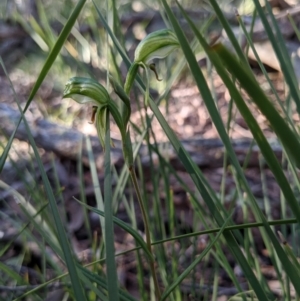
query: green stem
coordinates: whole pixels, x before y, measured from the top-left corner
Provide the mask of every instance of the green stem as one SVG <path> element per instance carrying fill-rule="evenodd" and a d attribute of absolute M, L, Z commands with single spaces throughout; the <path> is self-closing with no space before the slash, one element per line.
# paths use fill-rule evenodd
<path fill-rule="evenodd" d="M 128 96 L 131 89 L 138 71 L 139 64 L 135 62 L 133 62 L 127 74 L 125 83 L 124 88 L 125 93 L 126 93 Z"/>
<path fill-rule="evenodd" d="M 145 208 L 143 202 L 137 179 L 135 171 L 133 167 L 129 167 L 129 170 L 132 181 L 137 195 L 138 200 L 142 214 L 143 221 L 145 229 L 146 241 L 147 246 L 148 250 L 152 253 L 151 246 L 151 240 L 150 233 L 149 224 Z M 150 264 L 150 268 L 154 283 L 156 296 L 158 300 L 160 300 L 161 294 L 155 269 L 154 260 L 152 260 L 148 263 Z"/>
<path fill-rule="evenodd" d="M 145 229 L 146 240 L 146 244 L 149 252 L 152 254 L 150 233 L 149 224 L 146 212 L 138 183 L 134 167 L 133 166 L 133 159 L 132 152 L 131 144 L 129 130 L 128 130 L 126 135 L 126 139 L 123 139 L 123 147 L 124 157 L 129 169 L 130 174 L 137 196 L 139 204 L 142 214 L 143 221 Z M 131 66 L 127 74 L 125 83 L 124 88 L 126 95 L 129 95 L 131 89 L 138 71 L 139 63 L 134 62 Z M 155 263 L 154 259 L 148 261 L 149 263 L 151 272 L 154 284 L 156 297 L 160 301 L 161 295 L 158 280 L 155 269 Z M 149 86 L 146 92 L 149 98 Z M 147 72 L 147 80 L 149 85 L 149 76 Z M 144 65 L 146 72 L 148 71 L 146 66 Z"/>
<path fill-rule="evenodd" d="M 144 101 L 146 109 L 148 107 L 149 99 L 150 90 L 150 86 L 149 71 L 147 65 L 143 63 L 141 63 L 141 65 L 145 70 L 147 83 L 146 86 L 145 97 Z"/>

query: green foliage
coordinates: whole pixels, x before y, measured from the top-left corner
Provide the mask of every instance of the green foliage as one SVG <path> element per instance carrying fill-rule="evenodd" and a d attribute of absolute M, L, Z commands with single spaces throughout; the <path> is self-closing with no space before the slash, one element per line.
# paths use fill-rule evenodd
<path fill-rule="evenodd" d="M 29 141 L 42 178 L 43 186 L 37 195 L 37 191 L 29 190 L 33 205 L 16 191 L 11 190 L 32 226 L 43 239 L 44 261 L 56 272 L 56 277 L 28 290 L 12 300 L 42 300 L 41 290 L 56 281 L 61 281 L 70 300 L 137 300 L 121 286 L 117 271 L 116 257 L 135 251 L 137 266 L 137 281 L 140 294 L 144 300 L 186 300 L 182 288 L 186 280 L 192 281 L 195 268 L 210 256 L 216 261 L 212 297 L 215 301 L 218 291 L 218 268 L 222 267 L 228 274 L 238 293 L 229 300 L 277 300 L 261 272 L 255 242 L 248 229 L 258 227 L 281 285 L 282 300 L 296 300 L 300 293 L 300 271 L 296 251 L 287 243 L 282 235 L 279 240 L 274 230 L 274 225 L 300 224 L 300 208 L 298 199 L 300 184 L 298 173 L 300 148 L 298 131 L 290 116 L 291 109 L 276 96 L 283 112 L 279 114 L 274 104 L 261 88 L 248 64 L 246 56 L 240 46 L 217 1 L 210 1 L 211 8 L 227 35 L 236 53 L 233 53 L 220 43 L 210 44 L 205 36 L 205 29 L 210 25 L 210 19 L 201 27 L 192 21 L 181 4 L 176 1 L 176 5 L 189 27 L 189 37 L 184 31 L 166 0 L 159 1 L 161 14 L 168 17 L 164 29 L 150 33 L 136 46 L 133 63 L 129 58 L 120 26 L 123 1 L 106 1 L 107 7 L 98 7 L 95 1 L 84 8 L 85 0 L 80 0 L 75 7 L 58 37 L 52 30 L 42 1 L 36 1 L 42 25 L 32 18 L 28 22 L 19 14 L 14 15 L 45 52 L 50 50 L 26 103 L 22 110 L 16 97 L 21 116 L 12 135 L 7 141 L 0 159 L 0 172 L 8 159 L 17 129 L 23 120 Z M 80 184 L 82 199 L 78 201 L 84 210 L 89 210 L 99 215 L 103 235 L 99 244 L 93 242 L 91 233 L 90 242 L 99 253 L 88 266 L 81 264 L 72 250 L 62 216 L 59 211 L 54 192 L 27 122 L 25 115 L 38 90 L 58 57 L 70 60 L 77 65 L 80 74 L 66 83 L 62 98 L 71 98 L 81 104 L 92 103 L 95 122 L 99 140 L 104 150 L 104 186 L 103 201 L 97 177 L 95 159 L 89 139 L 86 140 L 98 209 L 84 203 L 84 184 Z M 243 202 L 244 222 L 237 226 L 232 218 L 233 210 L 224 207 L 224 196 L 216 193 L 168 123 L 160 108 L 161 102 L 167 98 L 175 81 L 184 77 L 183 72 L 187 73 L 197 86 L 212 121 L 225 147 L 236 186 L 235 195 L 239 195 Z M 254 140 L 282 192 L 282 216 L 286 217 L 286 204 L 293 218 L 275 221 L 269 220 L 270 216 L 263 211 L 253 193 L 233 147 L 228 128 L 232 117 L 230 111 L 227 126 L 222 120 L 213 91 L 197 61 L 198 52 L 207 57 L 229 91 L 232 103 L 243 117 L 251 132 Z M 297 80 L 276 21 L 266 3 L 275 32 L 269 25 L 259 1 L 254 0 L 255 8 L 261 19 L 279 60 L 293 102 L 299 113 L 299 92 Z M 170 176 L 175 177 L 189 197 L 197 225 L 201 223 L 206 230 L 179 235 L 175 217 L 174 197 L 170 187 Z M 193 192 L 157 146 L 151 123 L 156 118 L 195 187 Z M 97 40 L 98 52 L 94 53 L 98 62 L 106 60 L 106 66 L 100 64 L 96 67 L 106 74 L 106 86 L 99 82 L 105 81 L 92 72 L 81 69 L 85 54 L 93 51 L 89 44 L 94 42 L 89 36 L 81 37 L 74 25 L 80 18 L 89 23 Z M 279 162 L 243 94 L 241 88 L 246 92 L 256 107 L 266 118 L 285 152 L 283 162 Z M 190 263 L 179 272 L 179 263 L 175 249 L 175 241 L 180 242 L 179 255 L 187 251 L 186 240 L 205 235 L 209 236 L 210 241 L 199 254 L 195 252 Z M 111 162 L 111 146 L 110 127 L 113 120 L 121 133 L 121 142 L 125 164 L 121 171 L 115 171 Z M 153 191 L 151 198 L 145 187 L 144 172 L 140 164 L 142 159 L 138 152 L 143 142 L 147 145 L 149 154 L 156 154 L 159 161 L 158 169 L 150 155 L 150 169 Z M 115 226 L 120 227 L 134 238 L 137 247 L 116 255 L 115 244 Z M 155 72 L 155 78 L 159 81 L 155 65 L 149 62 L 158 58 L 165 71 L 162 82 L 163 89 L 156 100 L 150 95 L 150 85 L 156 82 L 151 80 L 149 69 Z M 16 286 L 26 285 L 26 280 L 12 270 L 7 262 L 1 262 L 0 270 L 4 277 L 1 284 L 14 282 Z M 229 250 L 234 261 L 241 269 L 251 290 L 245 292 L 226 257 L 224 249 Z M 137 198 L 144 225 L 145 241 L 137 229 L 136 213 L 133 198 Z M 28 229 L 28 225 L 17 219 L 15 223 L 21 237 L 37 240 Z M 131 120 L 131 113 L 135 100 L 143 121 L 142 127 L 138 128 Z M 47 244 L 60 258 L 67 270 L 57 266 L 44 250 Z M 160 202 L 161 192 L 166 196 L 167 227 L 172 237 L 168 237 L 162 217 L 163 206 Z M 126 209 L 131 223 L 126 223 L 115 216 L 121 202 Z M 240 15 L 238 19 L 250 46 L 254 47 Z M 255 223 L 247 222 L 248 207 L 254 215 Z M 153 199 L 154 216 L 150 217 L 148 207 Z M 7 191 L 11 189 L 5 182 L 0 181 L 0 188 Z M 128 70 L 124 81 L 122 75 L 122 62 Z M 139 93 L 145 96 L 144 106 L 139 104 Z M 147 260 L 148 277 L 144 270 L 143 255 Z M 133 187 L 134 192 L 128 197 L 124 189 Z M 72 49 L 84 55 L 72 56 L 70 49 L 73 42 Z M 290 284 L 295 288 L 295 297 L 291 297 Z M 265 209 L 271 206 L 265 194 Z M 2 256 L 10 246 L 11 242 L 3 247 Z M 150 289 L 143 283 L 146 278 L 150 280 Z M 97 23 L 99 19 L 104 27 L 99 31 Z M 195 288 L 195 282 L 189 294 L 196 295 Z M 76 40 L 67 40 L 71 31 Z M 224 170 L 227 170 L 227 156 L 224 160 Z M 117 180 L 114 190 L 112 177 Z M 204 293 L 204 299 L 209 300 L 210 296 Z M 172 243 L 170 251 L 167 246 L 168 241 Z M 106 263 L 106 270 L 98 266 Z M 151 134 L 155 143 L 149 143 Z M 19 259 L 21 263 L 25 257 L 24 253 Z M 240 228 L 246 233 L 242 238 Z M 2 67 L 5 71 L 5 63 L 1 60 Z M 257 56 L 259 66 L 264 67 Z M 79 173 L 83 182 L 81 169 Z M 160 240 L 156 239 L 158 231 Z"/>

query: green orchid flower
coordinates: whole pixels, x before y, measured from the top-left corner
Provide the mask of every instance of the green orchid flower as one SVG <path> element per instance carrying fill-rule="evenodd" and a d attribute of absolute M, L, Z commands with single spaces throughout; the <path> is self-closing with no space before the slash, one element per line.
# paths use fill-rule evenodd
<path fill-rule="evenodd" d="M 116 103 L 112 100 L 107 91 L 102 85 L 93 79 L 80 77 L 73 77 L 66 83 L 63 95 L 63 98 L 71 98 L 81 104 L 93 103 L 93 108 L 92 123 L 95 119 L 97 132 L 101 145 L 105 150 L 105 139 L 106 127 L 107 109 L 113 117 L 121 133 L 124 159 L 128 166 L 131 167 L 133 163 L 133 157 L 129 130 L 127 125 L 129 121 L 130 113 L 130 106 L 128 101 L 127 101 L 123 116 L 121 114 Z"/>
<path fill-rule="evenodd" d="M 171 30 L 167 29 L 162 29 L 164 30 L 159 30 L 149 34 L 140 42 L 135 51 L 134 62 L 137 63 L 141 63 L 148 64 L 152 60 L 156 58 L 161 59 L 166 57 L 174 50 L 179 47 L 179 43 L 175 34 Z"/>
<path fill-rule="evenodd" d="M 137 74 L 138 68 L 140 66 L 145 69 L 146 73 L 147 80 L 147 84 L 145 98 L 145 105 L 148 106 L 149 88 L 149 75 L 148 71 L 150 68 L 155 74 L 158 81 L 159 79 L 154 64 L 149 64 L 149 62 L 156 58 L 161 59 L 167 56 L 176 49 L 180 47 L 180 45 L 175 34 L 171 30 L 167 29 L 163 29 L 154 32 L 148 35 L 140 42 L 135 51 L 134 61 L 129 70 L 127 75 L 126 80 L 124 87 L 126 94 L 129 94 L 135 78 Z"/>

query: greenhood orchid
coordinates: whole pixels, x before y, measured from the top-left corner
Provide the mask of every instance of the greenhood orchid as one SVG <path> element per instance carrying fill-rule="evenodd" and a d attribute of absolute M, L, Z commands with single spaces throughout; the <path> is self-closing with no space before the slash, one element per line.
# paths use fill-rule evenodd
<path fill-rule="evenodd" d="M 161 59 L 167 56 L 176 49 L 180 47 L 180 45 L 175 34 L 171 30 L 167 29 L 162 29 L 149 34 L 140 42 L 135 51 L 134 60 L 129 70 L 127 75 L 126 80 L 124 87 L 125 91 L 128 95 L 130 91 L 137 73 L 138 67 L 140 66 L 144 68 L 146 72 L 147 80 L 147 84 L 145 98 L 145 105 L 147 106 L 148 102 L 149 92 L 149 80 L 148 69 L 152 70 L 155 74 L 157 79 L 159 80 L 154 64 L 149 64 L 149 62 L 156 58 Z"/>
<path fill-rule="evenodd" d="M 101 145 L 105 148 L 105 137 L 106 127 L 107 109 L 113 117 L 120 131 L 122 139 L 124 158 L 128 166 L 132 166 L 133 162 L 132 149 L 131 150 L 130 136 L 128 127 L 128 123 L 130 115 L 130 105 L 128 99 L 124 100 L 124 94 L 122 99 L 125 103 L 126 110 L 123 110 L 123 117 L 121 114 L 116 103 L 112 100 L 107 91 L 103 86 L 94 79 L 81 77 L 73 77 L 66 83 L 63 95 L 63 99 L 68 97 L 73 99 L 80 104 L 93 103 L 93 112 L 92 121 L 96 121 L 96 128 Z M 113 87 L 119 87 L 115 82 Z"/>

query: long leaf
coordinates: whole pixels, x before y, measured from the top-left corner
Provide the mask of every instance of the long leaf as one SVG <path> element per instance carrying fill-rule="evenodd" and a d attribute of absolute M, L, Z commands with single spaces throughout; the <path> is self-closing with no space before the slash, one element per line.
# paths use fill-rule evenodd
<path fill-rule="evenodd" d="M 67 22 L 63 28 L 61 33 L 58 38 L 45 63 L 42 69 L 30 94 L 24 109 L 23 111 L 24 115 L 35 95 L 42 83 L 49 71 L 65 42 L 74 24 L 86 1 L 87 0 L 80 0 L 77 4 L 70 16 Z M 6 160 L 13 141 L 14 137 L 19 126 L 22 120 L 22 116 L 18 122 L 16 128 L 12 134 L 3 152 L 0 159 L 0 172 L 2 171 L 4 164 Z"/>
<path fill-rule="evenodd" d="M 161 0 L 173 26 L 195 79 L 201 93 L 216 127 L 234 164 L 235 168 L 240 169 L 240 173 L 246 187 L 248 186 L 243 174 L 223 124 L 203 75 L 199 67 L 194 55 L 184 34 L 174 15 L 165 0 Z M 211 198 L 206 189 L 203 185 L 199 176 L 198 166 L 191 160 L 189 155 L 182 146 L 164 119 L 154 102 L 150 101 L 150 106 L 157 118 L 181 160 L 192 178 L 208 207 L 211 213 L 214 217 L 219 225 L 222 226 L 224 221 L 212 202 Z M 243 254 L 241 252 L 236 242 L 231 233 L 224 233 L 229 247 L 239 263 L 260 300 L 268 300 L 268 299 L 258 280 L 255 276 Z M 248 188 L 251 195 L 249 187 Z"/>
<path fill-rule="evenodd" d="M 76 267 L 74 256 L 71 250 L 59 212 L 57 206 L 55 197 L 48 178 L 46 173 L 39 153 L 33 137 L 29 126 L 22 110 L 20 106 L 17 98 L 14 89 L 13 90 L 16 101 L 21 114 L 20 120 L 23 120 L 30 144 L 34 152 L 35 158 L 40 171 L 44 187 L 49 203 L 52 213 L 54 222 L 56 227 L 58 239 L 67 267 L 69 271 L 75 297 L 76 301 L 83 301 L 87 299 L 84 293 L 83 288 L 80 281 Z M 57 249 L 58 245 L 53 248 Z M 61 253 L 59 249 L 57 253 Z"/>
<path fill-rule="evenodd" d="M 154 102 L 150 98 L 150 106 L 160 123 L 163 127 L 167 134 L 169 139 L 174 147 L 184 165 L 190 174 L 198 189 L 202 195 L 210 210 L 215 217 L 217 216 L 218 222 L 221 226 L 223 223 L 223 219 L 219 213 L 219 209 L 215 206 L 214 201 L 211 197 L 207 190 L 205 184 L 203 186 L 201 173 L 196 165 L 192 161 L 190 157 L 178 140 L 170 128 Z M 259 286 L 255 277 L 234 239 L 231 233 L 228 233 L 227 238 L 228 242 L 232 249 L 232 251 L 242 264 L 244 272 L 249 275 L 250 283 L 253 278 L 253 281 Z M 122 57 L 128 68 L 130 66 L 130 62 L 127 56 L 124 52 L 122 48 L 108 26 L 100 11 L 97 9 L 99 15 L 105 27 L 109 33 L 111 37 Z M 231 156 L 235 161 L 235 165 L 239 166 L 238 160 L 236 158 L 230 143 L 228 136 L 225 144 L 227 148 L 231 149 Z M 261 300 L 267 300 L 267 298 L 261 289 Z M 138 77 L 137 80 L 142 87 L 146 87 L 142 83 Z M 218 117 L 220 122 L 219 126 L 222 127 L 223 125 L 219 115 Z M 193 63 L 193 65 L 197 66 L 197 62 L 196 59 Z M 218 115 L 217 109 L 214 108 L 215 113 Z M 226 136 L 226 132 L 224 130 L 222 134 Z M 208 94 L 208 98 L 210 95 L 208 88 L 207 87 Z M 215 105 L 213 100 L 211 97 L 212 101 L 212 105 Z M 244 184 L 246 181 L 244 178 Z M 203 77 L 199 80 L 201 81 Z M 240 170 L 241 174 L 243 172 Z M 202 81 L 205 82 L 205 79 Z"/>
<path fill-rule="evenodd" d="M 115 217 L 113 217 L 113 222 L 124 230 L 128 233 L 132 235 L 136 241 L 140 244 L 141 248 L 144 250 L 147 255 L 149 259 L 149 260 L 153 260 L 152 254 L 151 254 L 147 248 L 145 241 L 143 239 L 136 230 L 134 230 L 131 226 L 119 219 Z M 77 200 L 78 202 L 90 210 L 96 213 L 101 216 L 105 217 L 105 213 L 102 211 L 96 208 L 89 206 L 84 203 Z"/>
<path fill-rule="evenodd" d="M 185 278 L 196 266 L 198 264 L 199 264 L 202 259 L 209 253 L 212 248 L 216 243 L 224 231 L 227 224 L 230 220 L 232 216 L 229 216 L 219 231 L 216 236 L 211 242 L 205 249 L 181 274 L 170 286 L 166 289 L 161 298 L 161 300 L 165 300 L 170 294 Z"/>
<path fill-rule="evenodd" d="M 287 152 L 291 157 L 293 161 L 298 168 L 300 167 L 300 144 L 299 139 L 283 119 L 262 90 L 257 82 L 248 72 L 236 59 L 222 44 L 216 44 L 213 48 L 220 57 L 222 59 L 223 63 L 230 72 L 237 77 L 242 86 L 247 92 L 263 114 L 264 114 L 270 123 L 276 134 L 281 141 L 284 147 Z"/>
<path fill-rule="evenodd" d="M 106 110 L 106 122 L 105 129 L 106 127 L 105 139 L 105 143 L 104 170 L 105 174 L 104 181 L 104 205 L 105 227 L 105 244 L 106 256 L 107 272 L 108 292 L 109 300 L 119 301 L 118 280 L 116 266 L 115 258 L 114 237 L 113 213 L 112 208 L 112 191 L 111 172 L 110 135 L 110 127 L 109 110 Z"/>
<path fill-rule="evenodd" d="M 290 89 L 291 94 L 296 104 L 298 113 L 300 114 L 300 95 L 294 69 L 291 62 L 286 46 L 285 41 L 282 36 L 281 32 L 277 23 L 274 17 L 272 10 L 267 0 L 265 3 L 269 13 L 269 18 L 270 18 L 276 33 L 276 35 L 274 34 L 267 17 L 265 13 L 260 4 L 259 0 L 254 0 L 255 6 L 263 24 L 265 30 L 271 43 L 280 64 L 281 69 L 284 75 L 286 82 Z"/>
<path fill-rule="evenodd" d="M 270 166 L 278 177 L 279 183 L 283 183 L 282 187 L 286 193 L 294 199 L 294 196 L 274 154 L 271 148 L 246 105 L 245 104 L 240 94 L 230 79 L 224 67 L 224 60 L 222 63 L 217 56 L 209 47 L 193 23 L 180 6 L 181 11 L 183 14 L 209 56 L 210 59 L 214 64 L 219 74 L 228 88 L 238 107 L 246 120 L 249 119 L 248 124 L 253 134 L 262 150 L 264 155 L 268 158 Z M 274 246 L 277 253 L 294 285 L 298 282 L 297 272 L 291 264 L 278 241 L 267 222 L 265 218 L 262 214 L 257 205 L 256 202 L 253 202 L 254 207 L 259 214 L 262 220 L 266 230 Z M 297 203 L 292 203 L 292 207 L 297 207 Z M 235 62 L 236 63 L 235 67 L 241 63 Z"/>
<path fill-rule="evenodd" d="M 84 275 L 85 276 L 93 282 L 97 284 L 102 288 L 106 290 L 107 290 L 107 280 L 99 276 L 98 274 L 94 273 L 86 268 L 81 266 L 78 266 L 78 267 L 82 272 Z M 125 291 L 121 289 L 118 289 L 118 292 L 122 301 L 138 301 L 128 293 Z M 107 299 L 110 301 L 114 301 L 114 299 L 109 299 L 111 298 Z"/>
<path fill-rule="evenodd" d="M 217 48 L 214 48 L 216 52 L 222 60 L 223 65 L 233 73 L 240 82 L 242 86 L 251 96 L 253 100 L 268 119 L 273 127 L 275 132 L 286 148 L 288 154 L 293 153 L 293 160 L 295 157 L 299 158 L 300 148 L 300 144 L 297 138 L 276 110 L 260 88 L 257 82 L 252 81 L 252 76 L 248 76 L 247 72 L 241 66 L 235 58 L 221 45 L 217 45 Z M 254 118 L 245 103 L 240 94 L 235 87 L 231 84 L 231 90 L 234 95 L 234 99 L 239 109 L 243 115 L 263 154 L 266 160 L 277 180 L 299 223 L 300 221 L 300 207 L 275 155 Z M 295 153 L 298 149 L 299 153 Z"/>
<path fill-rule="evenodd" d="M 231 28 L 231 27 L 228 22 L 221 10 L 216 0 L 210 0 L 210 3 L 214 10 L 214 11 L 216 14 L 231 43 L 239 58 L 242 62 L 247 63 L 246 57 L 243 52 L 236 37 Z"/>

